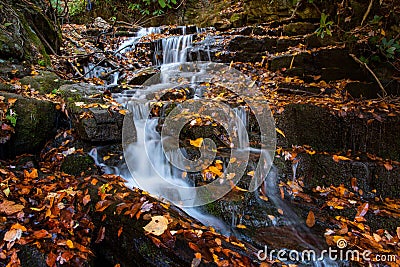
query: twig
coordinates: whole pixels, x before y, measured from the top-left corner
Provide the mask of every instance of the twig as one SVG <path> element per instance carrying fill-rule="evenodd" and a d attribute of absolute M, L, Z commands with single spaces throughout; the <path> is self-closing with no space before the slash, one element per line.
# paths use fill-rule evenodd
<path fill-rule="evenodd" d="M 372 7 L 373 3 L 374 0 L 370 0 L 370 2 L 367 10 L 363 17 L 361 24 L 361 26 L 362 26 L 370 12 Z"/>
<path fill-rule="evenodd" d="M 378 84 L 383 93 L 383 97 L 387 96 L 387 93 L 379 79 L 374 72 L 370 69 L 368 65 L 360 60 L 353 54 L 349 54 L 355 61 L 366 68 L 371 74 L 374 78 Z"/>

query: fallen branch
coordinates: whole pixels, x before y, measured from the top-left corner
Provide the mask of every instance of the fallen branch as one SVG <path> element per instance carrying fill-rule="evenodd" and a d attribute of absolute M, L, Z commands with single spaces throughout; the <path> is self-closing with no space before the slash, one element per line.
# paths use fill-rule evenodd
<path fill-rule="evenodd" d="M 363 17 L 361 24 L 361 26 L 362 26 L 369 14 L 371 10 L 373 3 L 374 0 L 371 0 L 370 2 L 367 10 Z"/>
<path fill-rule="evenodd" d="M 374 78 L 378 84 L 383 93 L 383 97 L 387 96 L 387 93 L 379 79 L 374 72 L 370 69 L 368 65 L 357 58 L 354 54 L 350 54 L 350 55 L 355 61 L 361 65 L 371 73 L 371 74 Z"/>

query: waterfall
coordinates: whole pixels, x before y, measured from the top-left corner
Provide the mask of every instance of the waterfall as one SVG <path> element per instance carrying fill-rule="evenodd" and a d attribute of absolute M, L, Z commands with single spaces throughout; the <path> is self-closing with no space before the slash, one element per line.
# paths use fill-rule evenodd
<path fill-rule="evenodd" d="M 181 36 L 176 36 L 165 38 L 162 41 L 163 59 L 163 64 L 174 63 L 182 62 L 180 63 L 187 62 L 188 52 L 192 46 L 193 36 L 194 35 L 179 35 Z"/>
<path fill-rule="evenodd" d="M 151 27 L 147 28 L 142 28 L 138 31 L 136 36 L 128 39 L 119 46 L 115 52 L 115 53 L 119 54 L 123 54 L 131 51 L 134 50 L 135 47 L 142 37 L 151 34 L 155 33 L 153 34 L 161 33 L 161 28 L 159 27 Z"/>

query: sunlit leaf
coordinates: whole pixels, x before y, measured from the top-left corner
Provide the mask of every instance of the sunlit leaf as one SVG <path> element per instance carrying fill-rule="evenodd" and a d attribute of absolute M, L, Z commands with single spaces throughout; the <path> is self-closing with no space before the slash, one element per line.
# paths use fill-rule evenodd
<path fill-rule="evenodd" d="M 190 145 L 200 148 L 198 147 L 201 147 L 203 140 L 203 138 L 198 138 L 195 140 L 190 140 Z"/>
<path fill-rule="evenodd" d="M 146 225 L 146 226 L 142 228 L 147 232 L 152 234 L 158 236 L 164 233 L 165 229 L 166 231 L 168 227 L 168 219 L 163 216 L 153 216 L 151 222 Z"/>

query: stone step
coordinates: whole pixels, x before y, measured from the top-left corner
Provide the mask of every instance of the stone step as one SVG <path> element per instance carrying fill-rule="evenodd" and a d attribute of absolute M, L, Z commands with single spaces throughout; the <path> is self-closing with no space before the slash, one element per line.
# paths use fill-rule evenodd
<path fill-rule="evenodd" d="M 301 78 L 305 76 L 310 76 L 321 75 L 321 80 L 330 81 L 343 79 L 347 79 L 363 81 L 369 81 L 370 77 L 350 55 L 348 50 L 341 48 L 324 47 L 312 51 L 292 52 L 286 52 L 278 55 L 270 54 L 268 56 L 268 68 L 272 71 L 281 71 L 281 74 L 289 76 L 297 76 Z"/>

